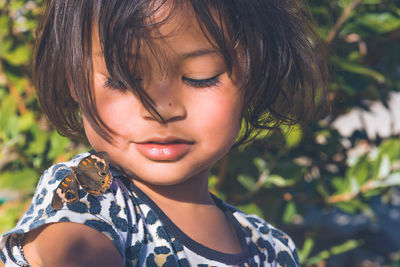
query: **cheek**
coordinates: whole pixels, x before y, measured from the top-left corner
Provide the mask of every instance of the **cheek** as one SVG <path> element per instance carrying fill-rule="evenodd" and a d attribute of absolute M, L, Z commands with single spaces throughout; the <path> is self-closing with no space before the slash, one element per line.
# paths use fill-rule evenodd
<path fill-rule="evenodd" d="M 139 104 L 135 97 L 130 94 L 120 94 L 122 95 L 112 96 L 104 95 L 100 97 L 96 98 L 96 103 L 98 110 L 99 114 L 101 118 L 107 126 L 115 132 L 123 135 L 127 132 L 130 132 L 133 124 L 132 122 L 135 120 L 135 114 L 138 114 L 138 110 Z"/>
<path fill-rule="evenodd" d="M 197 125 L 198 131 L 203 133 L 207 138 L 207 140 L 211 143 L 219 144 L 223 146 L 231 146 L 235 140 L 241 125 L 241 97 L 234 95 L 229 96 L 223 95 L 219 95 L 204 101 L 203 106 L 198 108 L 199 112 L 197 121 L 202 122 Z"/>
<path fill-rule="evenodd" d="M 86 116 L 83 116 L 83 120 L 84 130 L 87 138 L 91 146 L 95 149 L 100 151 L 103 150 L 104 146 L 106 141 L 99 135 L 97 133 L 90 124 L 85 117 Z"/>
<path fill-rule="evenodd" d="M 122 138 L 118 133 L 117 135 L 113 134 L 112 135 L 112 143 L 109 142 L 100 135 L 91 125 L 85 117 L 84 115 L 83 117 L 83 122 L 85 134 L 90 144 L 95 150 L 100 151 L 109 151 L 117 148 L 121 148 L 122 147 L 124 143 Z M 113 123 L 109 123 L 109 121 L 105 120 L 103 121 L 110 127 L 114 127 Z M 119 130 L 117 133 L 120 132 Z"/>

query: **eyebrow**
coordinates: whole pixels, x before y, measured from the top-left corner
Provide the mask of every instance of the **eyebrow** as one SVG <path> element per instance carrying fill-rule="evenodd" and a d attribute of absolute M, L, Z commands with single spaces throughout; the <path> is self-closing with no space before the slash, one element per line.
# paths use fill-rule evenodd
<path fill-rule="evenodd" d="M 198 57 L 210 54 L 214 54 L 217 53 L 218 55 L 219 51 L 217 49 L 213 48 L 202 48 L 204 49 L 200 49 L 188 52 L 181 55 L 179 55 L 183 58 L 191 58 Z"/>
<path fill-rule="evenodd" d="M 217 49 L 213 48 L 203 48 L 201 49 L 195 50 L 188 52 L 184 53 L 180 55 L 179 56 L 184 59 L 189 58 L 201 57 L 202 56 L 212 54 L 219 54 L 219 52 Z M 93 54 L 96 57 L 103 57 L 104 55 L 102 51 L 100 51 Z M 135 58 L 136 56 L 137 55 L 133 54 L 129 56 L 132 58 Z M 140 58 L 139 56 L 138 58 Z"/>

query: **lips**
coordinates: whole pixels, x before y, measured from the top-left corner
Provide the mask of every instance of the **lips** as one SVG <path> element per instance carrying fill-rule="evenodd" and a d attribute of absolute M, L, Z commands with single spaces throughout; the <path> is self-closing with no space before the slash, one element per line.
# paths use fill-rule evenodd
<path fill-rule="evenodd" d="M 181 158 L 188 153 L 190 149 L 193 144 L 193 142 L 181 139 L 170 137 L 166 138 L 155 138 L 151 139 L 141 142 L 135 143 L 138 150 L 143 156 L 151 160 L 156 161 L 175 161 Z"/>

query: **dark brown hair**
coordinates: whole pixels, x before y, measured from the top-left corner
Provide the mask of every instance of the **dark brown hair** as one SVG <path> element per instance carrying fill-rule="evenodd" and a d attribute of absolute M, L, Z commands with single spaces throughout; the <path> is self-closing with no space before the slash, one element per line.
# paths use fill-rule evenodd
<path fill-rule="evenodd" d="M 296 0 L 169 0 L 159 1 L 137 0 L 47 0 L 44 15 L 39 28 L 34 70 L 37 91 L 42 108 L 52 123 L 61 134 L 72 137 L 83 137 L 83 130 L 81 112 L 87 117 L 89 122 L 100 135 L 109 140 L 110 129 L 102 121 L 97 112 L 91 90 L 91 40 L 96 22 L 107 68 L 111 78 L 119 82 L 137 95 L 148 110 L 162 122 L 163 119 L 155 108 L 152 100 L 134 79 L 136 66 L 129 56 L 137 54 L 142 44 L 152 45 L 151 33 L 159 24 L 167 21 L 174 13 L 188 8 L 192 10 L 206 37 L 217 47 L 224 58 L 229 73 L 236 77 L 236 82 L 241 89 L 245 91 L 245 103 L 243 111 L 244 127 L 238 143 L 251 139 L 255 131 L 262 129 L 272 129 L 283 123 L 290 124 L 305 120 L 314 114 L 315 99 L 326 89 L 326 77 L 325 64 L 320 55 L 321 49 L 319 42 L 308 21 L 309 15 Z M 167 4 L 171 12 L 163 21 L 152 24 L 151 19 L 155 11 Z M 75 95 L 79 105 L 71 95 L 71 91 Z"/>

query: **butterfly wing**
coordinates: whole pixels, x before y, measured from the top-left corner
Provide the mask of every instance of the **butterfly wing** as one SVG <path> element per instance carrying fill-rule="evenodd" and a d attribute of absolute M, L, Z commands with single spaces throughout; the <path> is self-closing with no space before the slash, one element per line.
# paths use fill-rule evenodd
<path fill-rule="evenodd" d="M 79 197 L 79 186 L 78 181 L 74 172 L 73 170 L 72 172 L 65 177 L 63 179 L 55 191 L 53 197 L 51 204 L 52 208 L 56 210 L 62 209 L 63 203 L 72 204 L 78 201 Z"/>
<path fill-rule="evenodd" d="M 88 156 L 85 158 L 78 164 L 78 168 L 76 170 L 76 176 L 81 186 L 89 193 L 95 195 L 100 195 L 106 192 L 110 188 L 113 178 L 109 169 L 109 166 L 105 158 L 107 158 L 107 152 L 99 152 Z"/>

